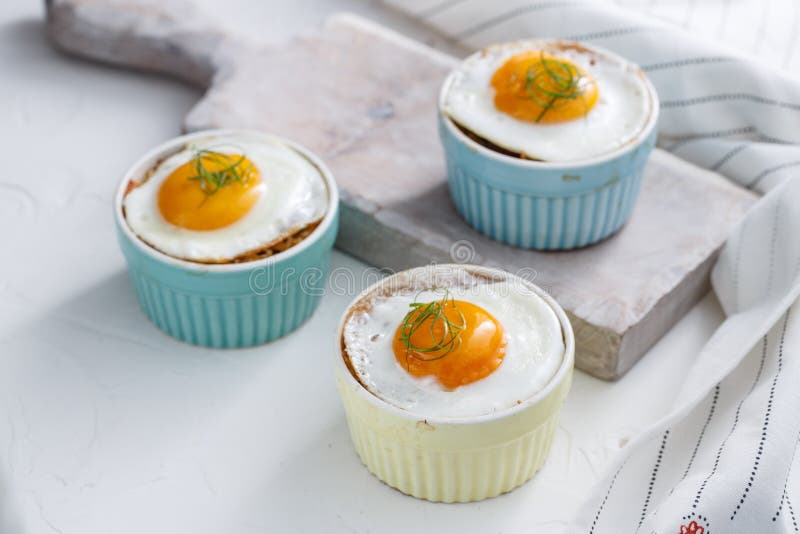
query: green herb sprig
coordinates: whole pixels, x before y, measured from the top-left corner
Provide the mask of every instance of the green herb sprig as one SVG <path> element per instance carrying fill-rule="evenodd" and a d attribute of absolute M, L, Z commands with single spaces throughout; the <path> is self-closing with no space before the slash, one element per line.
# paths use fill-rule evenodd
<path fill-rule="evenodd" d="M 461 333 L 466 326 L 466 320 L 463 314 L 456 306 L 455 301 L 445 289 L 441 300 L 425 303 L 414 302 L 409 305 L 411 309 L 406 315 L 402 324 L 399 338 L 406 348 L 406 366 L 409 367 L 408 357 L 423 361 L 435 361 L 443 358 L 461 345 Z M 430 344 L 417 345 L 412 342 L 412 336 L 424 326 L 429 320 Z M 460 320 L 459 324 L 450 320 L 445 313 L 445 307 L 448 305 L 452 306 L 458 314 Z M 441 334 L 437 336 L 435 331 L 436 325 L 441 325 Z"/>
<path fill-rule="evenodd" d="M 210 149 L 195 150 L 192 161 L 196 174 L 187 179 L 197 181 L 200 187 L 207 197 L 214 194 L 222 188 L 235 183 L 246 184 L 250 177 L 250 165 L 243 165 L 246 160 L 244 153 L 231 163 L 229 155 Z M 210 171 L 205 164 L 206 159 L 221 166 L 220 170 Z"/>
<path fill-rule="evenodd" d="M 589 80 L 574 64 L 555 58 L 547 59 L 541 50 L 540 55 L 540 69 L 538 65 L 531 66 L 527 71 L 525 83 L 525 87 L 527 94 L 543 108 L 540 113 L 534 121 L 539 123 L 546 113 L 551 110 L 562 106 L 573 100 L 582 97 L 588 85 Z M 546 85 L 547 80 L 552 82 L 556 89 L 549 89 Z"/>

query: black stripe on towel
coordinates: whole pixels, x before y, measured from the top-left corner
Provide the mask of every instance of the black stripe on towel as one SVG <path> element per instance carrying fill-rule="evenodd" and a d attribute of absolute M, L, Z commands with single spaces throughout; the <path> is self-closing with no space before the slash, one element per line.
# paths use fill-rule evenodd
<path fill-rule="evenodd" d="M 794 511 L 791 501 L 790 496 L 787 491 L 786 501 L 790 514 L 791 521 L 795 532 L 800 532 L 800 527 L 798 527 L 798 523 Z"/>
<path fill-rule="evenodd" d="M 788 483 L 797 449 L 797 445 L 800 440 L 800 433 L 799 433 L 795 442 L 795 446 L 793 450 L 791 458 L 789 462 L 785 478 L 783 490 L 781 496 L 777 510 L 772 518 L 772 522 L 776 522 L 782 511 L 782 509 L 787 497 Z"/>
<path fill-rule="evenodd" d="M 701 65 L 734 61 L 735 58 L 723 56 L 714 56 L 710 57 L 698 57 L 651 64 L 640 67 L 645 71 L 650 72 L 667 69 L 676 68 L 681 68 L 687 66 Z"/>
<path fill-rule="evenodd" d="M 665 430 L 662 439 L 654 466 L 652 470 L 647 492 L 643 506 L 639 522 L 637 528 L 637 532 L 646 517 L 647 513 L 658 474 L 661 465 L 669 434 L 669 430 Z"/>
<path fill-rule="evenodd" d="M 743 143 L 738 145 L 732 149 L 722 156 L 719 160 L 709 167 L 710 170 L 715 171 L 719 170 L 723 166 L 731 159 L 747 148 L 751 143 Z"/>
<path fill-rule="evenodd" d="M 782 203 L 780 198 L 776 205 L 773 214 L 772 227 L 771 231 L 769 263 L 767 283 L 766 292 L 765 290 L 766 295 L 771 295 L 772 291 L 774 277 L 775 257 L 775 251 L 777 240 L 778 224 Z"/>
<path fill-rule="evenodd" d="M 556 8 L 560 8 L 577 6 L 586 4 L 585 2 L 577 1 L 567 2 L 551 1 L 520 6 L 485 20 L 454 35 L 454 38 L 459 39 L 467 38 L 505 22 L 526 14 L 533 12 Z"/>
<path fill-rule="evenodd" d="M 759 469 L 759 465 L 766 445 L 767 436 L 774 399 L 776 387 L 783 367 L 783 352 L 785 336 L 790 310 L 787 310 L 784 319 L 778 351 L 777 368 L 770 389 L 766 408 L 764 414 L 761 434 L 748 482 L 747 482 L 740 499 L 732 513 L 730 520 L 734 519 L 749 494 L 751 488 Z"/>
<path fill-rule="evenodd" d="M 607 501 L 614 487 L 616 481 L 620 473 L 624 467 L 627 462 L 627 457 L 614 474 L 606 492 L 595 515 L 590 529 L 589 534 L 594 534 L 597 524 L 606 504 Z"/>
<path fill-rule="evenodd" d="M 775 172 L 777 172 L 787 168 L 794 167 L 800 165 L 800 160 L 796 160 L 794 161 L 788 162 L 766 169 L 754 177 L 749 183 L 743 184 L 746 188 L 750 189 L 754 188 L 765 178 Z"/>
<path fill-rule="evenodd" d="M 701 444 L 708 427 L 714 415 L 718 401 L 720 390 L 720 383 L 715 386 L 712 399 L 707 417 L 698 437 L 696 444 L 681 480 L 682 481 L 688 476 Z"/>
<path fill-rule="evenodd" d="M 800 104 L 788 102 L 784 102 L 768 98 L 756 94 L 742 93 L 720 93 L 722 94 L 707 95 L 679 100 L 665 101 L 661 102 L 660 106 L 664 109 L 679 108 L 702 104 L 718 102 L 743 101 L 764 105 L 774 106 L 784 109 L 795 111 L 800 111 Z"/>
<path fill-rule="evenodd" d="M 636 26 L 634 27 L 627 27 L 594 32 L 589 33 L 572 35 L 560 37 L 560 39 L 576 41 L 587 41 L 622 36 L 647 31 L 656 31 L 662 29 L 654 26 Z"/>
<path fill-rule="evenodd" d="M 671 496 L 677 488 L 679 484 L 687 478 L 703 440 L 705 434 L 715 412 L 719 397 L 720 391 L 720 384 L 717 384 L 714 389 L 714 392 L 711 400 L 707 417 L 703 426 L 699 434 L 694 448 L 681 479 L 673 486 L 668 495 Z"/>
<path fill-rule="evenodd" d="M 696 510 L 701 500 L 702 495 L 709 481 L 717 472 L 722 454 L 729 439 L 737 427 L 739 422 L 742 407 L 745 401 L 751 395 L 762 375 L 766 359 L 767 349 L 767 337 L 766 334 L 763 338 L 762 353 L 759 367 L 750 389 L 748 391 L 738 404 L 734 417 L 733 423 L 729 432 L 720 445 L 717 451 L 712 469 L 703 481 L 698 489 L 692 504 L 692 509 Z"/>
<path fill-rule="evenodd" d="M 695 134 L 690 134 L 679 138 L 672 144 L 664 147 L 665 150 L 669 151 L 673 151 L 682 146 L 688 143 L 700 140 L 721 138 L 754 133 L 758 130 L 753 126 L 745 126 L 747 127 L 742 127 Z"/>

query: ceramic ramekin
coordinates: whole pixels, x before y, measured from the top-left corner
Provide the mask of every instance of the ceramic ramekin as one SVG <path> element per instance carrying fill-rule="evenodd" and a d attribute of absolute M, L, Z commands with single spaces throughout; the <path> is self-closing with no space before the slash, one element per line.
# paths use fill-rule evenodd
<path fill-rule="evenodd" d="M 656 126 L 659 108 L 656 91 L 641 69 L 635 71 L 643 79 L 652 104 L 651 113 L 644 128 L 633 142 L 600 157 L 565 163 L 532 161 L 502 154 L 484 146 L 468 137 L 444 112 L 444 100 L 456 71 L 452 72 L 444 82 L 439 99 L 439 130 L 446 158 L 449 189 L 458 212 L 472 227 L 496 240 L 519 247 L 549 250 L 577 248 L 595 243 L 611 235 L 621 228 L 631 215 L 641 184 L 646 161 L 656 142 Z M 585 48 L 624 63 L 630 63 L 606 50 L 581 44 Z"/>
<path fill-rule="evenodd" d="M 420 267 L 391 276 L 370 287 L 357 297 L 342 318 L 336 340 L 335 376 L 355 449 L 365 466 L 380 480 L 406 494 L 423 499 L 440 502 L 465 502 L 482 500 L 510 491 L 530 479 L 541 466 L 548 455 L 557 425 L 561 407 L 571 385 L 574 360 L 574 340 L 572 328 L 562 308 L 541 289 L 519 277 L 513 277 L 549 304 L 558 317 L 564 337 L 565 352 L 558 370 L 545 387 L 532 397 L 509 409 L 482 416 L 453 418 L 419 416 L 390 404 L 367 390 L 352 374 L 345 361 L 343 338 L 344 325 L 354 306 L 367 296 L 402 282 L 402 277 L 416 276 L 429 267 Z M 492 277 L 513 276 L 495 269 L 468 265 L 439 265 L 434 269 L 466 269 L 471 273 Z"/>
<path fill-rule="evenodd" d="M 207 130 L 177 137 L 158 146 L 146 154 L 129 169 L 121 182 L 114 201 L 114 216 L 119 242 L 137 298 L 145 314 L 156 326 L 173 337 L 197 345 L 219 348 L 236 348 L 261 344 L 280 337 L 299 327 L 312 313 L 318 304 L 326 283 L 330 256 L 338 228 L 338 190 L 330 172 L 321 161 L 306 149 L 290 141 L 258 132 L 229 130 Z M 317 228 L 303 241 L 283 252 L 262 260 L 235 264 L 206 265 L 173 258 L 147 245 L 134 234 L 125 220 L 122 207 L 127 185 L 133 179 L 139 179 L 160 160 L 178 150 L 193 140 L 210 136 L 225 136 L 236 133 L 241 133 L 283 143 L 302 155 L 318 168 L 327 186 L 329 200 L 325 216 Z"/>

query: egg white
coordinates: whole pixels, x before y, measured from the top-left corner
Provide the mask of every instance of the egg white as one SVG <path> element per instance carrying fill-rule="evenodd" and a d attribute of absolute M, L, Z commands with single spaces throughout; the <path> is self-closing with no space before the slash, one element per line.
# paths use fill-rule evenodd
<path fill-rule="evenodd" d="M 373 297 L 366 307 L 351 314 L 343 328 L 345 351 L 358 380 L 372 393 L 387 402 L 421 417 L 465 417 L 483 415 L 509 408 L 533 396 L 545 386 L 555 374 L 564 358 L 565 349 L 561 327 L 555 312 L 542 298 L 510 280 L 480 283 L 471 287 L 449 288 L 449 293 L 456 299 L 471 302 L 487 310 L 504 328 L 507 342 L 506 353 L 502 363 L 493 373 L 478 381 L 447 391 L 434 376 L 416 377 L 407 372 L 396 360 L 392 347 L 393 337 L 413 301 L 428 302 L 441 298 L 441 292 L 404 290 L 387 296 Z"/>
<path fill-rule="evenodd" d="M 196 261 L 226 261 L 251 251 L 271 245 L 324 216 L 328 200 L 327 187 L 319 170 L 302 155 L 281 142 L 247 134 L 234 134 L 219 136 L 213 136 L 192 142 L 160 163 L 148 179 L 129 193 L 124 200 L 125 217 L 132 231 L 150 245 L 172 257 Z M 161 215 L 158 205 L 158 193 L 162 184 L 174 170 L 192 159 L 197 150 L 207 149 L 229 154 L 242 152 L 259 170 L 264 189 L 253 207 L 239 220 L 227 226 L 215 230 L 199 231 L 182 228 L 170 223 Z"/>
<path fill-rule="evenodd" d="M 495 45 L 474 54 L 463 61 L 453 74 L 452 80 L 443 97 L 443 108 L 446 114 L 458 124 L 498 146 L 533 159 L 552 162 L 563 162 L 587 159 L 611 152 L 636 139 L 647 123 L 653 106 L 647 84 L 639 68 L 630 63 L 587 49 L 564 46 L 555 41 L 528 40 Z M 585 117 L 560 123 L 544 124 L 519 120 L 495 108 L 491 79 L 497 69 L 512 55 L 525 51 L 543 49 L 553 55 L 573 62 L 590 74 L 597 84 L 598 101 Z"/>

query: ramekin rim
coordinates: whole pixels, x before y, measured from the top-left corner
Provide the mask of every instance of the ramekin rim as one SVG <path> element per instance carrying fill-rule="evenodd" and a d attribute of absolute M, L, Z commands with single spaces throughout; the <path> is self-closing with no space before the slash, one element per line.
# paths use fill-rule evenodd
<path fill-rule="evenodd" d="M 331 171 L 318 156 L 302 145 L 284 137 L 253 129 L 217 128 L 198 130 L 167 139 L 149 150 L 132 164 L 123 175 L 114 197 L 114 215 L 116 224 L 127 240 L 145 254 L 162 263 L 191 271 L 206 273 L 213 272 L 243 272 L 284 261 L 311 247 L 322 238 L 335 221 L 339 207 L 339 192 Z M 318 169 L 326 185 L 328 196 L 326 212 L 318 226 L 299 243 L 283 251 L 266 258 L 237 263 L 206 264 L 173 257 L 152 247 L 143 241 L 130 227 L 124 217 L 122 206 L 128 184 L 136 175 L 144 171 L 147 164 L 194 139 L 218 135 L 229 135 L 234 133 L 260 137 L 284 144 L 305 158 Z"/>
<path fill-rule="evenodd" d="M 482 52 L 485 47 L 462 59 L 449 73 L 442 84 L 437 102 L 437 111 L 445 126 L 458 141 L 482 155 L 500 162 L 525 168 L 557 170 L 568 170 L 581 169 L 608 162 L 636 149 L 646 141 L 656 127 L 660 113 L 660 103 L 657 92 L 651 81 L 641 67 L 620 55 L 603 48 L 581 42 L 561 39 L 519 39 L 491 45 L 525 43 L 542 43 L 540 42 L 575 44 L 613 59 L 634 67 L 643 82 L 651 101 L 651 111 L 644 127 L 633 140 L 614 150 L 589 158 L 570 161 L 541 161 L 524 159 L 499 153 L 469 138 L 456 124 L 444 109 L 445 96 L 461 64 Z"/>
<path fill-rule="evenodd" d="M 438 416 L 427 416 L 405 410 L 383 399 L 370 391 L 359 381 L 355 378 L 345 362 L 342 344 L 344 326 L 354 305 L 371 292 L 399 276 L 414 271 L 430 269 L 431 265 L 425 265 L 401 271 L 372 284 L 357 295 L 348 305 L 339 322 L 336 338 L 336 371 L 345 375 L 345 380 L 357 389 L 357 394 L 379 409 L 386 411 L 404 419 L 416 421 L 422 420 L 434 426 L 461 426 L 492 422 L 502 420 L 532 408 L 546 398 L 566 380 L 574 367 L 575 338 L 573 330 L 566 313 L 553 297 L 537 285 L 519 276 L 497 268 L 471 264 L 448 263 L 432 265 L 435 268 L 457 268 L 491 275 L 499 273 L 503 276 L 516 278 L 532 289 L 537 296 L 541 297 L 554 312 L 559 320 L 565 345 L 563 358 L 557 370 L 544 387 L 520 403 L 505 409 L 490 413 L 473 416 L 458 417 Z"/>

